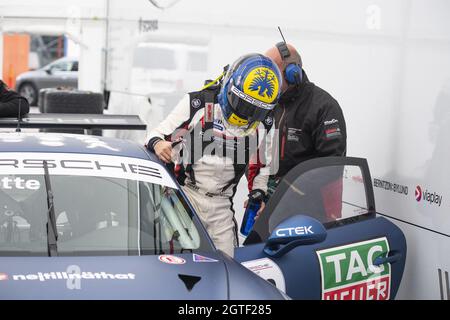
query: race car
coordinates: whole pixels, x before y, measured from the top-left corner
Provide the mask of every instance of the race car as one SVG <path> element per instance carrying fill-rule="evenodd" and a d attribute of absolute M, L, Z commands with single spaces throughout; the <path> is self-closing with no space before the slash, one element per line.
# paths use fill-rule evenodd
<path fill-rule="evenodd" d="M 216 249 L 180 186 L 162 162 L 141 145 L 128 141 L 96 136 L 49 133 L 14 133 L 0 133 L 0 299 L 221 299 L 391 299 L 395 297 L 402 277 L 406 253 L 405 239 L 400 229 L 383 217 L 377 217 L 367 164 L 364 159 L 348 158 L 318 159 L 298 166 L 287 175 L 273 196 L 242 247 L 236 248 L 235 259 Z M 22 119 L 0 119 L 0 127 L 15 127 L 18 123 L 30 127 L 63 127 L 93 129 L 143 127 L 138 123 L 102 115 L 82 115 L 80 120 L 76 115 L 30 115 Z"/>

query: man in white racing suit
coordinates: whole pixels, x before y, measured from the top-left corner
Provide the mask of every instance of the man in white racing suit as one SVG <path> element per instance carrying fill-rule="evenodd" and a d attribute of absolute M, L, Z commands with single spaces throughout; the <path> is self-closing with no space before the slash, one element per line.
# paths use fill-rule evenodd
<path fill-rule="evenodd" d="M 253 190 L 265 195 L 271 167 L 273 125 L 272 112 L 279 98 L 282 78 L 279 69 L 273 61 L 259 54 L 249 54 L 238 59 L 226 72 L 225 77 L 209 84 L 203 90 L 186 94 L 166 119 L 149 133 L 147 147 L 163 161 L 172 165 L 175 174 L 217 248 L 232 256 L 237 242 L 237 225 L 234 218 L 233 199 L 237 185 L 251 159 L 264 163 L 253 181 Z"/>

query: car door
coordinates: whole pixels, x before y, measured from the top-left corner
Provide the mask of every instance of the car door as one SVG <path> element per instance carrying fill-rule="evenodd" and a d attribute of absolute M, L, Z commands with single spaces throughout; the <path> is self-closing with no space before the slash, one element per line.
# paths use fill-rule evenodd
<path fill-rule="evenodd" d="M 235 259 L 254 272 L 271 282 L 294 299 L 323 299 L 330 300 L 353 299 L 373 299 L 382 300 L 395 298 L 403 273 L 406 255 L 406 240 L 401 230 L 389 220 L 376 214 L 374 197 L 369 170 L 366 159 L 338 157 L 329 157 L 310 160 L 296 166 L 283 178 L 243 245 L 235 250 Z M 268 247 L 269 242 L 275 237 L 297 232 L 297 239 L 304 235 L 316 221 L 323 229 L 323 236 L 312 240 L 291 242 L 285 246 L 283 254 L 272 254 Z M 301 221 L 312 220 L 310 224 L 286 226 L 289 221 L 294 221 L 297 217 L 303 217 Z"/>

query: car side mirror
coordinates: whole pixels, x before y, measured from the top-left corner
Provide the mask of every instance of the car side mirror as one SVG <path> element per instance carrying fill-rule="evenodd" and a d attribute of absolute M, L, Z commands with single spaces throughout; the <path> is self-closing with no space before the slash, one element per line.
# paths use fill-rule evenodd
<path fill-rule="evenodd" d="M 294 248 L 301 245 L 318 243 L 324 241 L 327 235 L 327 232 L 324 226 L 317 220 L 309 216 L 303 215 L 295 215 L 281 222 L 273 231 L 268 239 L 264 248 L 264 252 L 271 257 L 280 257 L 290 251 Z"/>
<path fill-rule="evenodd" d="M 51 75 L 53 73 L 51 68 L 47 68 L 43 70 L 49 75 Z"/>

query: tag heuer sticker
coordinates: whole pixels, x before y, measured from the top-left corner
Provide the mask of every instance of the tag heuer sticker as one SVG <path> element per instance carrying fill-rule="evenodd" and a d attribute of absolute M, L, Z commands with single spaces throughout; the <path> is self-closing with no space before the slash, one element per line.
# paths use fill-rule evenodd
<path fill-rule="evenodd" d="M 273 121 L 273 117 L 269 116 L 267 116 L 264 121 L 266 124 L 267 125 L 269 126 L 272 125 Z"/>
<path fill-rule="evenodd" d="M 391 267 L 390 263 L 385 263 L 376 267 L 372 262 L 379 257 L 385 257 L 389 251 L 389 244 L 386 237 L 375 239 L 317 251 L 316 252 L 319 260 L 321 273 L 321 298 L 324 300 L 387 300 L 390 298 L 391 282 Z"/>
<path fill-rule="evenodd" d="M 197 254 L 193 254 L 193 261 L 196 262 L 218 262 L 218 260 L 203 256 Z"/>
<path fill-rule="evenodd" d="M 186 263 L 185 259 L 176 256 L 170 255 L 160 255 L 158 258 L 161 262 L 169 264 L 184 264 Z"/>
<path fill-rule="evenodd" d="M 196 98 L 192 100 L 191 103 L 192 107 L 195 108 L 199 108 L 201 105 L 201 100 L 197 98 Z"/>

